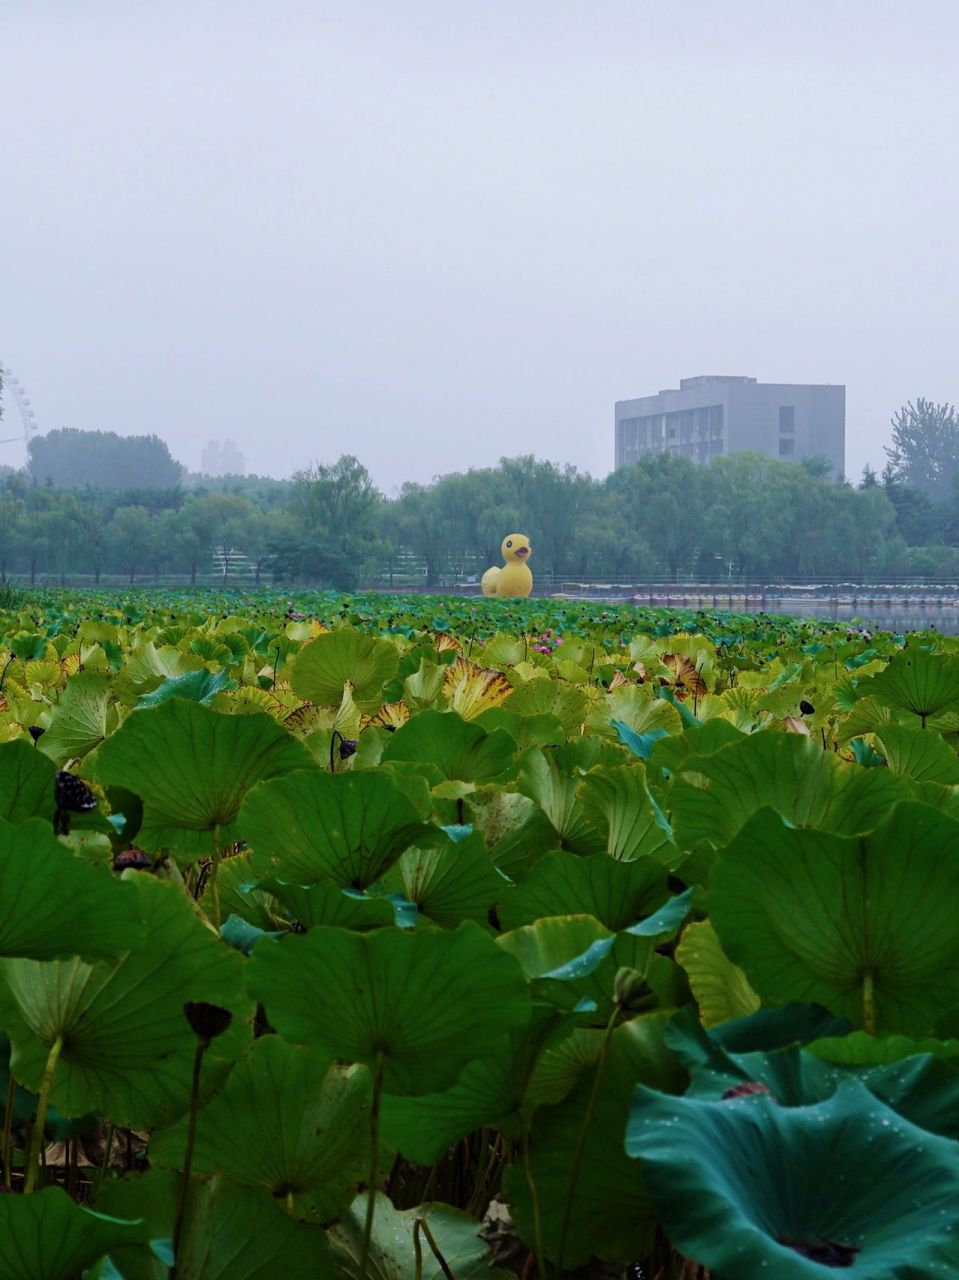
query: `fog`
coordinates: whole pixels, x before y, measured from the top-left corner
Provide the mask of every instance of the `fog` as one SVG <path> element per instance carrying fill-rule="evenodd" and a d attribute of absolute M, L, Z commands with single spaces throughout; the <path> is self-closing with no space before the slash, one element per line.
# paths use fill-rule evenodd
<path fill-rule="evenodd" d="M 765 380 L 847 384 L 847 474 L 883 464 L 890 414 L 908 398 L 959 399 L 955 357 L 957 153 L 955 74 L 959 11 L 953 0 L 686 0 L 681 6 L 637 0 L 496 0 L 270 1 L 0 0 L 0 357 L 27 387 L 41 429 L 68 426 L 160 435 L 194 469 L 207 439 L 235 438 L 253 470 L 282 477 L 308 460 L 357 453 L 382 490 L 527 451 L 604 475 L 613 465 L 613 403 L 704 373 L 746 374 Z M 22 446 L 2 445 L 0 462 L 21 463 Z"/>

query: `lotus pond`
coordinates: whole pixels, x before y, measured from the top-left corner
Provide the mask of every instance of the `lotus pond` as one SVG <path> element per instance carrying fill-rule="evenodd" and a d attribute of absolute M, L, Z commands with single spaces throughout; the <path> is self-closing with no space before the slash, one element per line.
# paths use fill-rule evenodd
<path fill-rule="evenodd" d="M 0 986 L 0 1280 L 408 1280 L 603 1277 L 637 1280 L 821 1280 L 833 1270 L 870 1280 L 959 1275 L 959 641 L 924 632 L 905 638 L 820 622 L 573 604 L 379 596 L 35 594 L 9 600 L 0 615 Z"/>

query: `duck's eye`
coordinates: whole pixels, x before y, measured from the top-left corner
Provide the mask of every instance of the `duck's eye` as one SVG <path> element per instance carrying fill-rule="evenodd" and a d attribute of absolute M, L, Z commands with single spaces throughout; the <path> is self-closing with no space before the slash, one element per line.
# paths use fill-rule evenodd
<path fill-rule="evenodd" d="M 506 544 L 507 548 L 511 548 L 513 544 L 511 540 L 508 540 Z"/>

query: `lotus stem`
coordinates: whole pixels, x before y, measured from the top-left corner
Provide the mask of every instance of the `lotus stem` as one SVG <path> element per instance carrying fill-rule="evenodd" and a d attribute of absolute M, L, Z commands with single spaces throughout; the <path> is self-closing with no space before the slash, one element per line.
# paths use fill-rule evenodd
<path fill-rule="evenodd" d="M 220 927 L 220 905 L 218 883 L 218 872 L 221 854 L 220 839 L 220 825 L 215 823 L 213 830 L 213 849 L 210 876 L 210 888 L 212 892 L 214 925 L 218 931 Z"/>
<path fill-rule="evenodd" d="M 874 976 L 872 969 L 867 968 L 863 974 L 862 1010 L 863 1022 L 863 1029 L 870 1035 L 875 1035 L 877 1022 L 875 1005 Z"/>
<path fill-rule="evenodd" d="M 98 1173 L 94 1190 L 94 1200 L 95 1200 L 108 1174 L 114 1138 L 115 1128 L 113 1121 L 108 1121 L 103 1155 Z"/>
<path fill-rule="evenodd" d="M 2 1161 L 4 1181 L 2 1185 L 8 1189 L 12 1189 L 12 1127 L 16 1096 L 16 1082 L 11 1070 L 8 1075 L 8 1081 L 0 1157 Z"/>
<path fill-rule="evenodd" d="M 438 1246 L 426 1220 L 422 1218 L 416 1218 L 414 1226 L 414 1243 L 418 1245 L 417 1233 L 421 1229 L 426 1238 L 431 1250 L 447 1280 L 455 1280 L 453 1273 Z"/>
<path fill-rule="evenodd" d="M 367 1204 L 358 1280 L 366 1280 L 375 1209 L 376 1180 L 379 1154 L 379 1124 L 384 1064 L 382 1051 L 377 1051 L 370 1119 L 370 1162 L 367 1195 Z"/>
<path fill-rule="evenodd" d="M 420 1239 L 420 1231 L 421 1219 L 417 1218 L 414 1223 L 413 1239 L 415 1268 L 414 1280 L 422 1280 L 423 1270 L 423 1256 L 422 1247 Z"/>
<path fill-rule="evenodd" d="M 576 1189 L 590 1127 L 595 1109 L 604 1072 L 611 1037 L 620 1013 L 620 1006 L 615 1003 L 603 1033 L 592 1086 L 585 1115 L 579 1133 L 571 1167 L 569 1184 L 563 1211 L 556 1262 L 558 1268 L 562 1270 Z"/>
<path fill-rule="evenodd" d="M 200 1081 L 203 1057 L 209 1045 L 209 1040 L 201 1037 L 198 1041 L 194 1059 L 187 1137 L 182 1174 L 177 1197 L 173 1228 L 174 1265 L 170 1275 L 170 1280 L 176 1280 L 180 1263 L 180 1249 L 195 1143 L 199 1105 Z"/>
<path fill-rule="evenodd" d="M 41 1153 L 43 1148 L 43 1137 L 53 1077 L 63 1045 L 63 1035 L 58 1035 L 49 1053 L 43 1075 L 38 1101 L 36 1119 L 33 1127 L 28 1158 L 24 1190 L 25 1194 L 32 1193 L 36 1188 L 39 1175 Z"/>
<path fill-rule="evenodd" d="M 537 1271 L 539 1280 L 546 1280 L 545 1261 L 545 1254 L 543 1245 L 541 1209 L 538 1191 L 533 1177 L 530 1158 L 529 1141 L 529 1125 L 528 1120 L 523 1128 L 522 1145 L 524 1172 L 530 1193 L 533 1219 L 533 1232 Z"/>

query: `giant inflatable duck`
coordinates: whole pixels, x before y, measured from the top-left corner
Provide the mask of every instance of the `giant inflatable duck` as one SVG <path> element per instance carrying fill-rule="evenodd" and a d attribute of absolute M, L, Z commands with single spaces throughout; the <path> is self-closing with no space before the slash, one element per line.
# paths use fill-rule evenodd
<path fill-rule="evenodd" d="M 483 575 L 481 581 L 482 591 L 485 596 L 510 597 L 528 597 L 533 585 L 533 577 L 526 562 L 532 551 L 529 539 L 525 535 L 515 533 L 507 536 L 502 542 L 501 551 L 506 563 L 503 567 L 491 567 Z"/>

